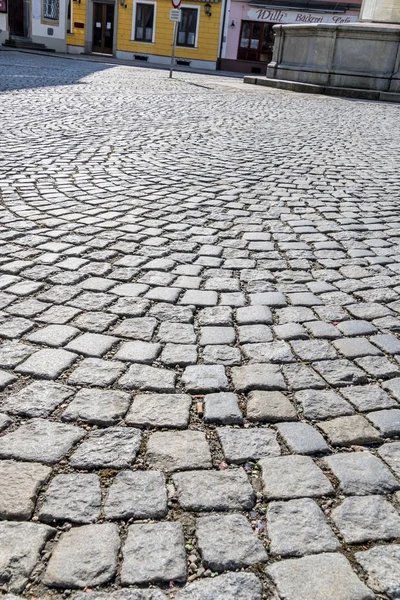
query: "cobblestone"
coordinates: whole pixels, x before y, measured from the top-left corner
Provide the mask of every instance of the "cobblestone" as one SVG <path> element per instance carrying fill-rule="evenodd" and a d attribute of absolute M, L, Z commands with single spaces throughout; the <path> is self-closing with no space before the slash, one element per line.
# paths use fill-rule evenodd
<path fill-rule="evenodd" d="M 331 516 L 335 524 L 346 542 L 350 544 L 360 544 L 366 542 L 378 540 L 388 540 L 400 537 L 400 518 L 396 509 L 382 496 L 374 495 L 372 496 L 362 496 L 346 498 L 337 508 L 333 509 Z"/>
<path fill-rule="evenodd" d="M 286 600 L 374 600 L 375 596 L 358 578 L 352 570 L 350 564 L 345 557 L 339 554 L 324 554 L 288 560 L 269 566 L 267 570 L 277 586 L 279 595 Z"/>
<path fill-rule="evenodd" d="M 205 566 L 215 571 L 222 571 L 228 569 L 236 569 L 267 561 L 267 554 L 261 542 L 255 535 L 245 517 L 237 514 L 222 516 L 216 515 L 201 517 L 197 520 L 196 535 Z"/>
<path fill-rule="evenodd" d="M 164 517 L 167 512 L 167 495 L 164 476 L 161 472 L 151 471 L 144 472 L 140 471 L 123 471 L 118 473 L 109 490 L 105 503 L 104 509 L 106 517 L 110 519 L 155 519 Z"/>
<path fill-rule="evenodd" d="M 46 543 L 50 539 L 55 535 L 56 530 L 46 525 L 32 523 L 0 522 L 0 565 L 1 579 L 7 586 L 10 592 L 22 592 L 28 581 L 30 575 L 40 558 L 40 554 Z"/>
<path fill-rule="evenodd" d="M 88 436 L 75 451 L 70 458 L 70 464 L 75 467 L 83 469 L 104 468 L 111 468 L 122 469 L 130 466 L 134 460 L 139 449 L 141 440 L 141 435 L 139 429 L 120 427 L 109 427 L 109 429 L 93 431 Z"/>
<path fill-rule="evenodd" d="M 219 472 L 213 471 L 176 473 L 172 478 L 178 492 L 179 502 L 183 509 L 195 511 L 226 510 L 234 510 L 249 509 L 253 507 L 255 499 L 255 495 L 245 473 L 242 469 L 231 469 Z"/>
<path fill-rule="evenodd" d="M 39 490 L 49 477 L 51 472 L 50 468 L 40 464 L 34 463 L 25 463 L 5 460 L 0 462 L 0 519 L 9 520 L 27 520 L 31 517 Z"/>
<path fill-rule="evenodd" d="M 75 523 L 88 523 L 95 522 L 99 516 L 100 512 L 100 503 L 101 497 L 100 482 L 98 476 L 94 474 L 59 474 L 51 482 L 47 490 L 43 504 L 39 512 L 39 519 L 44 522 L 48 523 L 69 521 Z"/>
<path fill-rule="evenodd" d="M 339 454 L 326 458 L 325 462 L 339 480 L 341 488 L 346 495 L 385 494 L 391 493 L 399 488 L 400 484 L 386 467 L 383 462 L 373 455 L 368 452 L 357 452 L 359 453 Z"/>
<path fill-rule="evenodd" d="M 271 545 L 270 550 L 272 554 L 284 556 L 301 556 L 307 554 L 314 554 L 322 552 L 332 552 L 338 549 L 339 543 L 332 531 L 326 522 L 323 513 L 315 501 L 306 498 L 284 502 L 270 502 L 268 509 L 267 516 L 268 532 L 271 539 Z"/>
<path fill-rule="evenodd" d="M 96 525 L 87 525 L 70 530 L 62 535 L 52 555 L 44 576 L 44 581 L 47 585 L 57 587 L 78 588 L 99 585 L 110 580 L 115 573 L 117 566 L 117 559 L 120 543 L 117 525 L 107 523 Z"/>
<path fill-rule="evenodd" d="M 116 64 L 115 59 L 49 56 L 1 51 L 2 139 L 5 148 L 0 167 L 0 520 L 1 593 L 58 600 L 81 586 L 96 586 L 95 591 L 77 591 L 77 599 L 159 600 L 173 594 L 176 598 L 258 600 L 263 596 L 294 600 L 372 600 L 346 539 L 328 534 L 332 515 L 349 539 L 366 539 L 371 558 L 363 574 L 372 591 L 395 595 L 389 574 L 397 565 L 400 460 L 398 415 L 400 396 L 400 233 L 397 106 L 300 95 L 243 84 L 234 77 L 177 72 L 171 81 L 163 70 Z M 244 539 L 272 545 L 272 559 L 265 556 L 248 569 L 248 556 L 227 525 L 233 517 L 243 523 Z M 197 510 L 218 518 L 220 540 L 214 549 L 215 528 L 210 527 L 201 544 L 214 552 L 207 567 L 195 539 Z M 84 533 L 111 527 L 113 540 L 103 555 Z M 287 519 L 276 518 L 278 536 L 264 520 L 278 506 Z M 45 544 L 56 532 L 43 521 L 61 529 L 58 543 Z M 214 564 L 228 573 L 210 578 Z M 261 593 L 265 567 L 272 577 Z M 368 546 L 377 540 L 382 557 Z M 172 96 L 180 111 L 170 110 Z"/>
<path fill-rule="evenodd" d="M 155 582 L 184 581 L 186 577 L 186 565 L 184 545 L 184 538 L 182 528 L 178 523 L 163 522 L 154 524 L 136 524 L 129 527 L 127 539 L 123 548 L 123 565 L 121 573 L 121 581 L 125 585 L 150 583 Z"/>
<path fill-rule="evenodd" d="M 367 584 L 375 591 L 385 593 L 392 599 L 400 598 L 400 548 L 396 545 L 389 545 L 384 547 L 374 547 L 366 551 L 355 553 L 356 559 L 368 576 Z"/>

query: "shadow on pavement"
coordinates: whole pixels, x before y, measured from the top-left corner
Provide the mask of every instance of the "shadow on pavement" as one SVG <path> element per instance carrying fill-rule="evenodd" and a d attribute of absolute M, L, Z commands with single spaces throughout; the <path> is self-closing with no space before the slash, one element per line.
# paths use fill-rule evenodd
<path fill-rule="evenodd" d="M 63 59 L 44 56 L 38 65 L 38 55 L 17 52 L 6 50 L 0 51 L 0 92 L 23 89 L 31 89 L 44 87 L 63 86 L 77 84 L 86 84 L 82 79 L 91 74 L 118 66 L 113 64 L 78 61 L 72 63 L 74 65 L 71 69 L 71 61 Z"/>

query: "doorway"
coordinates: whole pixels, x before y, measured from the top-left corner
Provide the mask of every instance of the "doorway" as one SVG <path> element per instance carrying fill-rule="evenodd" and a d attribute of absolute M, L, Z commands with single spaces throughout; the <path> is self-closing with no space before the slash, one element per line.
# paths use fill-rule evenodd
<path fill-rule="evenodd" d="M 24 4 L 25 4 L 24 0 L 13 0 L 8 3 L 8 18 L 10 34 L 15 36 L 19 36 L 26 37 L 27 33 L 25 26 Z"/>
<path fill-rule="evenodd" d="M 274 40 L 273 30 L 272 29 L 273 23 L 268 23 L 248 21 L 242 21 L 240 40 L 238 51 L 238 60 L 245 60 L 269 63 L 272 59 Z"/>
<path fill-rule="evenodd" d="M 94 2 L 93 5 L 93 33 L 92 52 L 96 53 L 109 54 L 113 53 L 114 21 L 114 4 Z"/>

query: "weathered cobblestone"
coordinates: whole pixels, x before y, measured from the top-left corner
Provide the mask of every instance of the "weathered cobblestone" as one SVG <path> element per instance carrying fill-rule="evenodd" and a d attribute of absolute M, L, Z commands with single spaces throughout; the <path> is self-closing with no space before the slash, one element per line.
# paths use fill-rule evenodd
<path fill-rule="evenodd" d="M 101 584 L 111 580 L 117 568 L 117 559 L 120 543 L 117 525 L 106 523 L 97 525 L 87 525 L 72 529 L 62 535 L 52 555 L 44 576 L 44 582 L 48 585 L 53 587 L 82 588 Z"/>
<path fill-rule="evenodd" d="M 127 539 L 123 548 L 123 563 L 121 575 L 121 580 L 124 585 L 140 584 L 156 582 L 182 581 L 186 580 L 186 565 L 184 545 L 184 538 L 182 528 L 178 523 L 163 522 L 154 524 L 136 524 L 129 527 Z"/>
<path fill-rule="evenodd" d="M 109 490 L 105 503 L 105 514 L 108 519 L 129 519 L 133 518 L 138 519 L 154 519 L 164 517 L 167 511 L 167 495 L 164 476 L 161 472 L 151 471 L 146 472 L 138 471 L 123 471 L 118 473 Z"/>
<path fill-rule="evenodd" d="M 284 556 L 301 556 L 307 554 L 314 554 L 322 552 L 333 552 L 339 547 L 339 543 L 326 522 L 322 511 L 313 500 L 305 498 L 286 502 L 271 502 L 268 507 L 267 518 L 268 532 L 271 539 L 271 545 L 270 550 L 272 554 Z"/>
<path fill-rule="evenodd" d="M 172 479 L 178 491 L 179 504 L 185 509 L 195 511 L 202 510 L 206 511 L 213 510 L 233 510 L 250 509 L 254 504 L 254 492 L 249 482 L 245 473 L 242 469 L 231 469 L 220 472 L 214 471 L 195 472 L 195 471 L 175 474 Z"/>
<path fill-rule="evenodd" d="M 93 431 L 88 436 L 71 456 L 70 460 L 70 464 L 75 467 L 84 469 L 99 468 L 125 468 L 130 466 L 134 460 L 139 449 L 141 440 L 141 435 L 139 429 L 120 427 L 109 427 L 109 429 Z"/>
<path fill-rule="evenodd" d="M 69 521 L 77 523 L 88 523 L 95 522 L 99 516 L 101 495 L 100 484 L 98 476 L 94 474 L 59 474 L 51 482 L 47 490 L 43 504 L 39 512 L 39 519 L 44 522 L 51 523 L 54 521 Z"/>
<path fill-rule="evenodd" d="M 0 458 L 8 458 L 52 464 L 60 461 L 76 442 L 80 440 L 85 434 L 84 430 L 74 426 L 41 419 L 32 419 L 21 426 L 13 432 L 7 433 L 0 438 Z"/>
<path fill-rule="evenodd" d="M 261 542 L 251 528 L 245 517 L 237 514 L 222 516 L 209 516 L 201 517 L 197 520 L 196 533 L 201 554 L 205 565 L 215 571 L 222 571 L 228 569 L 236 569 L 267 561 L 267 554 Z"/>
<path fill-rule="evenodd" d="M 400 469 L 399 433 L 400 371 L 400 232 L 397 106 L 300 95 L 244 85 L 235 78 L 179 72 L 171 81 L 163 71 L 116 64 L 113 58 L 75 59 L 2 51 L 0 86 L 2 97 L 1 139 L 5 148 L 0 165 L 0 512 L 5 536 L 0 543 L 0 591 L 39 598 L 63 596 L 83 585 L 97 589 L 77 592 L 77 599 L 159 600 L 173 594 L 177 598 L 255 600 L 271 596 L 293 600 L 372 600 L 372 595 L 340 552 L 349 551 L 347 538 L 379 543 L 364 571 L 367 584 L 378 593 L 395 595 L 389 573 L 396 570 Z M 273 564 L 265 557 L 272 578 L 261 593 L 264 566 L 257 563 L 253 573 L 232 571 L 247 566 L 249 556 L 227 526 L 232 516 L 246 525 L 244 539 L 272 542 Z M 197 552 L 195 519 L 197 510 L 219 517 L 220 539 L 215 547 L 215 528 L 210 527 L 200 549 L 211 548 L 210 567 Z M 122 553 L 95 540 L 83 534 L 112 525 L 122 530 Z M 61 541 L 43 547 L 54 532 L 42 523 L 56 523 Z M 274 515 L 274 528 L 265 522 L 264 509 L 270 516 L 277 505 L 288 518 Z M 249 511 L 252 528 L 242 515 L 222 515 L 219 511 Z M 204 578 L 215 563 L 228 574 Z M 333 516 L 344 536 L 334 537 L 329 528 Z M 379 540 L 393 540 L 388 556 Z M 157 522 L 131 525 L 131 521 L 149 519 Z M 171 110 L 171 93 L 180 111 Z M 162 589 L 146 587 L 162 581 Z"/>
<path fill-rule="evenodd" d="M 350 564 L 345 557 L 339 554 L 324 554 L 288 560 L 270 566 L 266 569 L 276 584 L 279 595 L 287 600 L 374 600 L 375 596 L 358 578 L 352 570 Z"/>
<path fill-rule="evenodd" d="M 46 525 L 32 523 L 0 522 L 0 565 L 1 581 L 5 583 L 10 591 L 15 592 L 19 592 L 23 591 L 31 573 L 40 558 L 40 554 L 46 543 L 50 539 L 55 535 L 56 530 Z"/>
<path fill-rule="evenodd" d="M 49 477 L 51 472 L 50 468 L 40 464 L 34 463 L 25 463 L 5 460 L 0 462 L 0 519 L 9 520 L 27 520 L 31 517 L 39 490 Z"/>
<path fill-rule="evenodd" d="M 400 517 L 397 511 L 383 496 L 374 495 L 370 496 L 347 497 L 340 505 L 332 511 L 331 516 L 336 526 L 339 530 L 346 542 L 352 544 L 358 544 L 370 541 L 381 540 L 388 540 L 400 537 Z"/>

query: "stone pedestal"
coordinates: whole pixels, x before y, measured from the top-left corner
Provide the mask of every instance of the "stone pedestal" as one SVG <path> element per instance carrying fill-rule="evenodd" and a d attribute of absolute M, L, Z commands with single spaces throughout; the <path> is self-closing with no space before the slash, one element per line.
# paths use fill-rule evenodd
<path fill-rule="evenodd" d="M 280 25 L 274 26 L 275 38 L 273 57 L 267 68 L 267 79 L 246 77 L 245 82 L 256 83 L 298 91 L 369 98 L 400 102 L 400 0 L 364 0 L 360 15 L 361 20 L 357 23 L 335 24 Z"/>
<path fill-rule="evenodd" d="M 391 24 L 400 24 L 400 4 L 399 0 L 364 0 L 360 12 L 360 21 Z"/>
<path fill-rule="evenodd" d="M 367 23 L 338 25 L 292 25 L 274 26 L 275 40 L 273 58 L 267 69 L 267 77 L 311 84 L 343 88 L 352 88 L 400 93 L 400 25 L 382 25 Z"/>

